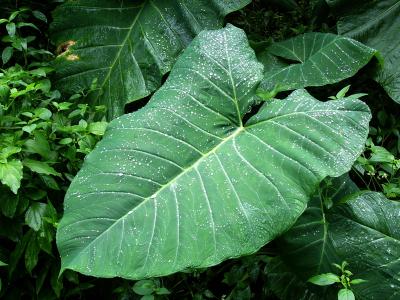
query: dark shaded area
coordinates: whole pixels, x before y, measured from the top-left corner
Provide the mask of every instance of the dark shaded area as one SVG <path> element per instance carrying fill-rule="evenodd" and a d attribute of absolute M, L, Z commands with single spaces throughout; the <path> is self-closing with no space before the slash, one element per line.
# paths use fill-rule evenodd
<path fill-rule="evenodd" d="M 149 95 L 141 99 L 139 99 L 125 105 L 125 109 L 124 112 L 127 113 L 131 113 L 136 111 L 144 107 L 150 100 L 154 93 L 154 92 Z M 168 73 L 164 74 L 161 80 L 161 85 L 163 85 L 167 79 L 169 75 L 169 71 Z"/>

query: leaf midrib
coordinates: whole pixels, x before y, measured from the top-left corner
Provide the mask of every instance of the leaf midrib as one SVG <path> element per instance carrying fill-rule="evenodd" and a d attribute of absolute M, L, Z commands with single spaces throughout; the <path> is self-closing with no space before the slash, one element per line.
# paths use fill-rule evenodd
<path fill-rule="evenodd" d="M 228 142 L 233 139 L 243 131 L 246 129 L 243 127 L 237 127 L 237 129 L 230 135 L 225 138 L 215 147 L 193 163 L 193 164 L 186 168 L 176 176 L 169 181 L 165 184 L 160 187 L 156 192 L 149 196 L 145 198 L 140 204 L 136 206 L 121 217 L 119 218 L 110 226 L 89 243 L 82 249 L 79 250 L 79 252 L 83 252 L 117 224 L 122 220 L 134 211 L 138 209 L 150 200 L 155 198 L 161 192 L 166 188 L 175 183 L 181 177 L 197 167 L 201 162 L 214 153 L 221 147 Z M 78 257 L 75 256 L 72 262 Z"/>
<path fill-rule="evenodd" d="M 186 174 L 195 168 L 203 161 L 212 154 L 214 153 L 225 144 L 231 140 L 232 140 L 242 132 L 257 125 L 265 123 L 271 120 L 275 120 L 279 118 L 295 115 L 300 113 L 302 114 L 306 112 L 300 111 L 296 111 L 288 114 L 274 116 L 269 119 L 261 121 L 251 125 L 243 127 L 239 127 L 231 134 L 225 138 L 216 146 L 197 160 L 191 165 L 186 168 L 176 176 L 169 181 L 165 184 L 161 186 L 156 192 L 151 195 L 147 197 L 138 205 L 119 218 L 110 226 L 104 231 L 100 234 L 82 249 L 78 252 L 83 252 L 117 224 L 127 216 L 138 209 L 150 200 L 155 198 L 161 191 L 168 187 L 172 184 L 179 180 L 179 178 Z M 76 255 L 73 261 L 78 257 Z M 328 110 L 320 110 L 325 112 Z"/>
<path fill-rule="evenodd" d="M 129 29 L 125 38 L 121 44 L 120 43 L 120 48 L 116 54 L 114 60 L 110 66 L 105 78 L 102 83 L 99 89 L 103 92 L 104 87 L 106 83 L 109 79 L 114 68 L 117 62 L 120 57 L 122 50 L 125 46 L 131 34 L 133 29 L 137 22 L 144 8 L 148 1 L 144 1 L 142 5 L 137 7 L 141 7 L 139 11 L 133 21 Z M 97 93 L 97 94 L 94 100 L 95 101 L 97 102 L 99 98 L 103 93 Z"/>

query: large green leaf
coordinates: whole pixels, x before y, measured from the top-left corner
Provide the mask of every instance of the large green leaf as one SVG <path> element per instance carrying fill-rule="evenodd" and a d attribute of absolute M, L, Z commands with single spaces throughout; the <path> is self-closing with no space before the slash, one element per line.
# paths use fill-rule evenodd
<path fill-rule="evenodd" d="M 373 56 L 377 55 L 376 51 L 354 40 L 345 37 L 324 33 L 307 33 L 282 42 L 274 43 L 258 55 L 262 61 L 266 60 L 266 68 L 264 78 L 260 85 L 259 91 L 268 93 L 274 90 L 275 92 L 284 91 L 313 86 L 321 86 L 338 82 L 352 76 L 360 69 L 370 61 Z M 275 56 L 275 63 L 271 63 L 271 56 Z"/>
<path fill-rule="evenodd" d="M 391 98 L 400 104 L 400 73 L 399 69 L 400 59 L 400 40 L 399 36 L 400 28 L 400 0 L 382 0 L 378 1 L 372 0 L 355 2 L 351 1 L 338 0 L 332 1 L 327 2 L 337 10 L 337 14 L 341 17 L 338 22 L 338 33 L 358 40 L 375 49 L 379 50 L 384 59 L 384 66 L 383 70 L 378 71 L 375 77 L 376 81 L 380 83 L 391 97 Z"/>
<path fill-rule="evenodd" d="M 348 170 L 361 151 L 367 134 L 370 114 L 366 105 L 357 100 L 319 102 L 302 90 L 295 92 L 285 101 L 276 100 L 262 106 L 259 112 L 243 125 L 243 118 L 255 101 L 255 89 L 262 77 L 262 65 L 258 63 L 243 31 L 232 26 L 220 30 L 202 32 L 178 59 L 167 81 L 144 108 L 134 113 L 120 117 L 111 122 L 103 139 L 85 161 L 84 165 L 71 185 L 65 200 L 65 214 L 58 228 L 57 241 L 62 260 L 62 270 L 67 268 L 95 276 L 137 278 L 165 275 L 190 267 L 204 267 L 217 264 L 225 259 L 254 252 L 291 226 L 304 210 L 309 196 L 319 182 L 327 175 L 337 176 Z"/>
<path fill-rule="evenodd" d="M 241 8 L 250 2 L 250 0 L 159 0 L 137 1 L 102 0 L 81 0 L 77 1 L 68 1 L 56 9 L 54 13 L 54 21 L 51 28 L 53 41 L 59 46 L 59 51 L 65 51 L 56 59 L 56 72 L 57 88 L 67 93 L 73 93 L 90 87 L 93 80 L 97 78 L 97 91 L 91 95 L 90 100 L 92 104 L 103 104 L 107 106 L 109 119 L 123 114 L 125 104 L 144 97 L 148 95 L 159 87 L 163 75 L 169 72 L 177 57 L 190 42 L 196 34 L 205 29 L 216 29 L 222 27 L 224 16 L 233 11 Z"/>
<path fill-rule="evenodd" d="M 333 198 L 335 205 L 330 209 L 325 208 L 322 197 L 315 197 L 305 212 L 290 231 L 278 240 L 281 256 L 273 259 L 271 263 L 273 282 L 282 299 L 293 299 L 285 296 L 290 292 L 287 288 L 293 289 L 298 286 L 305 286 L 308 278 L 317 274 L 338 271 L 331 264 L 348 261 L 350 271 L 354 274 L 353 278 L 361 278 L 369 282 L 352 287 L 359 299 L 397 299 L 400 292 L 400 230 L 398 218 L 400 214 L 400 203 L 386 199 L 382 194 L 372 192 L 352 193 L 358 189 L 348 178 L 339 183 L 337 179 L 331 187 L 331 191 L 322 193 Z M 323 294 L 325 299 L 329 299 L 328 294 L 332 297 L 336 294 L 336 290 L 329 291 L 319 288 L 320 298 Z M 288 280 L 290 276 L 284 274 L 290 273 L 298 279 L 292 281 L 289 286 Z M 281 275 L 279 269 L 284 271 Z M 296 296 L 301 298 L 301 293 Z"/>

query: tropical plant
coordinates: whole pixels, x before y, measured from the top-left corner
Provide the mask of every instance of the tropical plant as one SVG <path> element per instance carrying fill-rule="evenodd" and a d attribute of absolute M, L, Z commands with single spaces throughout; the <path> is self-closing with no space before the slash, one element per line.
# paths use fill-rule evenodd
<path fill-rule="evenodd" d="M 0 73 L 0 297 L 6 299 L 91 299 L 95 297 L 125 299 L 347 299 L 396 299 L 400 293 L 399 274 L 399 247 L 400 143 L 398 106 L 373 79 L 397 102 L 398 73 L 394 67 L 398 58 L 398 0 L 345 2 L 341 0 L 251 1 L 140 0 L 131 2 L 112 0 L 47 1 L 7 0 L 0 14 L 1 49 L 3 65 Z M 48 42 L 48 31 L 54 44 Z"/>
<path fill-rule="evenodd" d="M 169 274 L 190 267 L 204 267 L 213 265 L 225 259 L 251 253 L 288 229 L 305 209 L 307 201 L 316 186 L 325 176 L 338 176 L 346 172 L 361 152 L 368 130 L 369 110 L 361 101 L 350 99 L 328 102 L 319 102 L 304 91 L 296 91 L 284 100 L 276 100 L 262 105 L 258 112 L 242 120 L 256 102 L 255 88 L 261 80 L 263 68 L 248 45 L 244 32 L 232 26 L 228 26 L 223 30 L 202 32 L 178 59 L 167 81 L 144 109 L 116 119 L 111 122 L 105 137 L 87 158 L 85 164 L 69 189 L 65 202 L 65 214 L 58 229 L 58 244 L 62 259 L 62 269 L 74 269 L 86 274 L 106 277 L 117 276 L 136 279 Z M 104 257 L 116 257 L 116 261 L 104 262 Z M 261 152 L 265 158 L 259 159 Z"/>
<path fill-rule="evenodd" d="M 219 0 L 210 2 L 205 0 L 199 1 L 150 0 L 127 2 L 105 0 L 97 1 L 88 0 L 78 2 L 70 1 L 57 8 L 53 15 L 55 19 L 51 29 L 54 42 L 58 45 L 59 56 L 56 62 L 57 81 L 56 86 L 66 93 L 74 93 L 82 89 L 87 89 L 94 78 L 98 78 L 99 86 L 90 98 L 90 103 L 94 105 L 106 105 L 108 109 L 108 117 L 111 119 L 124 113 L 125 104 L 142 98 L 148 95 L 159 87 L 162 80 L 162 76 L 169 72 L 179 54 L 201 30 L 219 28 L 223 25 L 223 16 L 248 4 L 251 0 L 243 0 L 225 1 Z"/>

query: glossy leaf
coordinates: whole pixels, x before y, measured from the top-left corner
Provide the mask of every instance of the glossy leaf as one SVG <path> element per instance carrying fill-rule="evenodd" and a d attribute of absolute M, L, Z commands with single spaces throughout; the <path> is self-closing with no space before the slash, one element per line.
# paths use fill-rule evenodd
<path fill-rule="evenodd" d="M 400 263 L 398 259 L 400 255 L 400 232 L 398 224 L 398 217 L 400 213 L 400 203 L 386 199 L 382 194 L 372 192 L 350 193 L 355 189 L 352 183 L 345 179 L 340 187 L 337 182 L 330 187 L 333 192 L 337 188 L 340 192 L 335 196 L 330 192 L 321 192 L 334 198 L 335 205 L 330 209 L 326 209 L 320 198 L 315 198 L 310 205 L 291 230 L 278 240 L 279 248 L 282 254 L 277 260 L 291 270 L 298 278 L 298 284 L 303 284 L 310 276 L 326 272 L 338 273 L 338 270 L 331 264 L 346 261 L 350 264 L 346 268 L 353 273 L 352 278 L 367 280 L 368 282 L 351 286 L 358 299 L 395 299 L 400 291 L 399 277 Z M 287 282 L 282 276 L 280 281 L 275 281 L 275 285 L 286 286 Z"/>
<path fill-rule="evenodd" d="M 62 267 L 97 276 L 107 277 L 118 276 L 135 279 L 169 274 L 191 267 L 204 267 L 214 265 L 228 258 L 252 253 L 290 227 L 304 210 L 307 202 L 316 185 L 327 175 L 338 176 L 350 168 L 356 157 L 361 153 L 368 129 L 370 114 L 366 105 L 357 100 L 346 99 L 342 101 L 319 102 L 303 90 L 295 92 L 285 101 L 276 100 L 263 105 L 257 114 L 243 124 L 243 117 L 255 102 L 255 89 L 262 77 L 262 65 L 258 63 L 243 31 L 231 26 L 221 30 L 202 32 L 178 59 L 167 81 L 144 108 L 134 113 L 118 118 L 110 123 L 103 139 L 87 158 L 83 167 L 71 185 L 65 200 L 65 213 L 58 228 L 57 240 L 62 259 Z"/>
<path fill-rule="evenodd" d="M 277 59 L 277 63 L 266 66 L 264 78 L 260 85 L 259 91 L 265 93 L 274 90 L 278 92 L 313 86 L 321 86 L 338 82 L 352 76 L 360 69 L 370 61 L 373 56 L 378 54 L 375 50 L 364 45 L 354 40 L 348 38 L 326 33 L 307 33 L 282 42 L 272 44 L 262 53 L 258 56 L 275 56 Z"/>
<path fill-rule="evenodd" d="M 317 285 L 321 286 L 332 285 L 332 284 L 340 282 L 340 278 L 335 274 L 331 273 L 323 273 L 325 274 L 321 274 L 314 276 L 308 280 L 310 282 Z"/>
<path fill-rule="evenodd" d="M 340 18 L 337 25 L 338 33 L 355 39 L 379 51 L 384 59 L 384 68 L 378 72 L 375 76 L 376 81 L 380 83 L 393 100 L 400 103 L 400 73 L 399 69 L 400 59 L 400 40 L 399 36 L 400 28 L 400 0 L 385 0 L 375 1 L 373 0 L 353 2 L 339 0 L 327 2 L 333 7 L 337 9 Z"/>
<path fill-rule="evenodd" d="M 176 59 L 181 52 L 200 31 L 206 29 L 216 29 L 222 27 L 224 16 L 248 4 L 251 0 L 235 0 L 231 1 L 221 0 L 179 0 L 118 1 L 114 0 L 81 0 L 79 1 L 69 1 L 56 9 L 52 26 L 52 34 L 53 40 L 58 46 L 61 53 L 56 61 L 57 81 L 56 87 L 64 92 L 73 94 L 90 87 L 94 79 L 97 79 L 97 91 L 92 94 L 90 100 L 93 105 L 105 104 L 108 109 L 108 119 L 124 114 L 124 105 L 148 95 L 159 87 L 164 74 L 169 72 Z"/>

